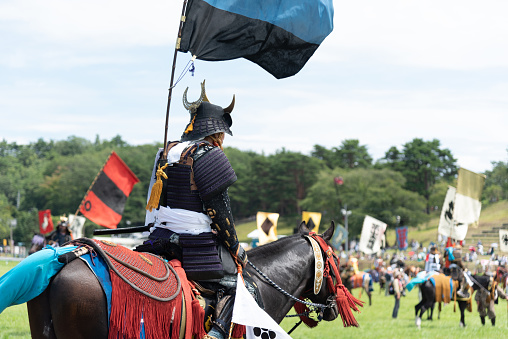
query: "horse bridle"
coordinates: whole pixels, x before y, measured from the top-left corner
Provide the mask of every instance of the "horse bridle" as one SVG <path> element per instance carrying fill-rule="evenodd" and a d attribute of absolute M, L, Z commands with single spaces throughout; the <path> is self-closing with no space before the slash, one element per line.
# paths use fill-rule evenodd
<path fill-rule="evenodd" d="M 324 309 L 334 307 L 334 301 L 336 305 L 345 327 L 352 326 L 358 326 L 358 323 L 352 314 L 351 310 L 360 311 L 357 306 L 363 306 L 363 302 L 353 297 L 342 283 L 337 265 L 335 259 L 339 264 L 340 260 L 331 247 L 327 244 L 323 238 L 319 236 L 314 232 L 310 232 L 309 235 L 304 235 L 308 239 L 312 246 L 315 259 L 315 264 L 316 272 L 314 282 L 314 294 L 318 294 L 322 287 L 323 278 L 327 278 L 327 286 L 332 295 L 327 300 L 327 305 L 316 303 L 308 302 L 292 295 L 283 289 L 270 279 L 253 264 L 252 262 L 248 261 L 249 265 L 253 267 L 267 282 L 283 294 L 297 302 L 320 310 L 318 314 L 318 321 L 322 319 Z M 323 251 L 326 256 L 326 263 L 323 259 Z M 335 277 L 336 283 L 333 282 L 332 272 Z"/>

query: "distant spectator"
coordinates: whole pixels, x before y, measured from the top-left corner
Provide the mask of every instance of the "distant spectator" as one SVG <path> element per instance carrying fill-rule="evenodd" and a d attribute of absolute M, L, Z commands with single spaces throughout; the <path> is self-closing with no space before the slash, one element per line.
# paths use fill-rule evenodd
<path fill-rule="evenodd" d="M 403 288 L 402 277 L 402 273 L 400 270 L 396 270 L 394 274 L 394 279 L 392 282 L 393 290 L 394 294 L 395 302 L 392 314 L 392 318 L 395 319 L 397 318 L 400 305 L 400 300 L 402 293 Z"/>

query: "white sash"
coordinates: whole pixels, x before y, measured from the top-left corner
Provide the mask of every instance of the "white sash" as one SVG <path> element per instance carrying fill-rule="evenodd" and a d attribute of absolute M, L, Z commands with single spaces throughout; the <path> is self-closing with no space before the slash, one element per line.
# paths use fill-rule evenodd
<path fill-rule="evenodd" d="M 172 209 L 169 207 L 163 207 L 161 206 L 158 212 L 158 217 L 154 226 L 150 230 L 151 233 L 155 228 L 155 227 L 167 229 L 177 233 L 190 234 L 195 235 L 206 232 L 211 232 L 211 226 L 212 220 L 209 216 L 202 213 L 181 209 Z"/>

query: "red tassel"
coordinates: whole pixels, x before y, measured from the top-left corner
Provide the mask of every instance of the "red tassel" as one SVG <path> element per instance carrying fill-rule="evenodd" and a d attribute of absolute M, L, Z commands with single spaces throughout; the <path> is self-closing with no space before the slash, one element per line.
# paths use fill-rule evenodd
<path fill-rule="evenodd" d="M 232 339 L 239 339 L 244 337 L 246 333 L 246 329 L 245 325 L 235 324 L 234 325 L 233 330 L 231 336 Z"/>
<path fill-rule="evenodd" d="M 353 326 L 358 327 L 359 325 L 352 313 L 351 309 L 352 307 L 355 311 L 359 311 L 356 305 L 363 306 L 363 302 L 351 296 L 348 290 L 342 284 L 337 286 L 336 292 L 337 294 L 336 300 L 338 311 L 341 316 L 343 322 L 343 326 L 346 327 Z"/>
<path fill-rule="evenodd" d="M 300 315 L 300 319 L 309 327 L 312 328 L 318 325 L 317 321 L 313 319 L 303 315 Z M 306 305 L 302 303 L 296 302 L 294 306 L 294 308 L 297 314 L 301 314 L 309 311 L 309 309 Z"/>
<path fill-rule="evenodd" d="M 160 302 L 141 294 L 133 289 L 112 271 L 110 271 L 112 286 L 111 312 L 108 338 L 115 339 L 119 337 L 127 339 L 139 339 L 140 335 L 141 321 L 141 314 L 143 316 L 146 339 L 157 338 L 179 337 L 182 309 L 182 298 L 181 294 L 169 302 Z"/>
<path fill-rule="evenodd" d="M 206 334 L 204 327 L 204 319 L 205 313 L 198 300 L 194 299 L 192 302 L 192 320 L 193 318 L 192 327 L 192 335 L 196 338 L 203 338 Z"/>

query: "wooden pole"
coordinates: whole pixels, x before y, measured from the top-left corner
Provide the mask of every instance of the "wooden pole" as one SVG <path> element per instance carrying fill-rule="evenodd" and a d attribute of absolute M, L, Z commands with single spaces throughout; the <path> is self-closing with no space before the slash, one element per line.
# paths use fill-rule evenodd
<path fill-rule="evenodd" d="M 171 73 L 170 82 L 170 86 L 168 92 L 168 97 L 166 113 L 165 125 L 164 136 L 163 153 L 164 159 L 167 155 L 166 146 L 167 140 L 169 117 L 170 106 L 171 102 L 173 85 L 174 81 L 174 77 L 176 66 L 177 53 L 180 47 L 181 36 L 183 24 L 186 21 L 185 12 L 188 0 L 184 0 L 183 5 L 180 23 L 178 33 L 177 41 L 176 41 Z"/>

